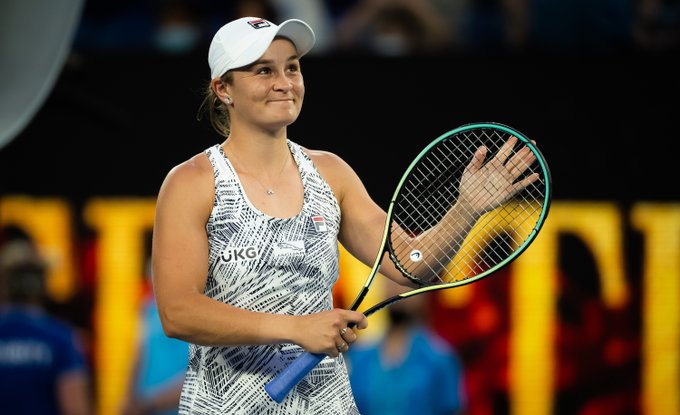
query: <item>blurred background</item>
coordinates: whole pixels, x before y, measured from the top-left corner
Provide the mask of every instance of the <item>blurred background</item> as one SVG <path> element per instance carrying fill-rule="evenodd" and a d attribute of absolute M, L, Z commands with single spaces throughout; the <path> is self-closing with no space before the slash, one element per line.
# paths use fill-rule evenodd
<path fill-rule="evenodd" d="M 227 21 L 244 16 L 264 17 L 277 23 L 293 17 L 307 21 L 317 33 L 317 46 L 301 61 L 307 91 L 302 115 L 289 129 L 289 137 L 307 147 L 339 153 L 357 171 L 374 199 L 385 208 L 404 169 L 428 142 L 465 123 L 493 121 L 512 126 L 537 142 L 553 170 L 554 200 L 546 226 L 530 249 L 502 274 L 464 288 L 428 295 L 426 322 L 460 356 L 467 414 L 585 414 L 679 414 L 680 406 L 680 192 L 677 156 L 680 84 L 680 3 L 676 0 L 221 0 L 66 0 L 59 2 L 4 0 L 0 10 L 0 180 L 0 250 L 18 240 L 30 240 L 46 265 L 44 308 L 73 329 L 80 345 L 89 381 L 87 389 L 95 414 L 127 414 L 143 354 L 138 347 L 150 338 L 152 293 L 148 276 L 149 244 L 157 190 L 169 169 L 220 140 L 207 122 L 196 117 L 208 78 L 207 49 L 213 33 Z M 368 272 L 342 249 L 341 277 L 335 292 L 338 306 L 348 306 Z M 381 337 L 390 323 L 385 312 L 373 316 L 365 341 Z M 172 373 L 154 383 L 166 385 Z M 380 284 L 372 295 L 381 298 Z"/>

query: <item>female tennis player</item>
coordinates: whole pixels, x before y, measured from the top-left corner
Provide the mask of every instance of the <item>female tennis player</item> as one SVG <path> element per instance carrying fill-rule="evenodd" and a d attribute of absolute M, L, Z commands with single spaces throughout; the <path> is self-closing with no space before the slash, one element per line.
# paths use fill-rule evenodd
<path fill-rule="evenodd" d="M 180 414 L 267 413 L 358 414 L 342 354 L 358 338 L 355 330 L 367 328 L 367 320 L 362 313 L 333 307 L 331 290 L 338 277 L 338 242 L 363 263 L 372 264 L 381 242 L 387 213 L 370 198 L 362 182 L 349 165 L 333 153 L 307 149 L 288 138 L 287 127 L 298 118 L 306 92 L 299 59 L 314 46 L 314 31 L 304 22 L 293 19 L 277 25 L 261 18 L 245 17 L 226 24 L 215 35 L 209 49 L 210 82 L 203 105 L 215 130 L 225 139 L 171 169 L 159 190 L 153 244 L 153 282 L 165 334 L 191 343 L 188 369 L 180 401 Z M 265 393 L 263 386 L 304 350 L 329 355 L 278 404 Z M 412 285 L 389 261 L 385 261 L 380 272 L 401 285 Z M 471 218 L 463 218 L 457 226 L 468 228 Z M 473 163 L 481 164 L 485 155 L 481 152 Z"/>

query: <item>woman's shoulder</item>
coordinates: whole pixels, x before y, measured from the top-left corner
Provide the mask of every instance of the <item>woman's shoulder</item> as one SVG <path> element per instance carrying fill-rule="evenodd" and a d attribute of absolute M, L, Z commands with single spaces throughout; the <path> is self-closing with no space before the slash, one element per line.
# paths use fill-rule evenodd
<path fill-rule="evenodd" d="M 334 153 L 326 150 L 311 149 L 301 146 L 300 145 L 301 150 L 307 155 L 318 168 L 323 169 L 341 169 L 349 167 L 345 161 L 341 157 Z"/>
<path fill-rule="evenodd" d="M 214 176 L 212 165 L 205 152 L 201 152 L 182 162 L 176 165 L 169 170 L 163 182 L 161 189 L 168 189 L 197 190 L 201 188 L 212 189 L 212 179 Z"/>
<path fill-rule="evenodd" d="M 318 150 L 303 148 L 303 150 L 313 162 L 319 172 L 332 188 L 339 200 L 343 200 L 346 193 L 362 188 L 361 181 L 351 166 L 340 156 L 332 152 L 324 150 Z"/>
<path fill-rule="evenodd" d="M 178 164 L 171 168 L 167 175 L 168 177 L 177 178 L 176 180 L 189 180 L 202 177 L 206 175 L 212 175 L 213 168 L 205 152 L 201 152 Z"/>

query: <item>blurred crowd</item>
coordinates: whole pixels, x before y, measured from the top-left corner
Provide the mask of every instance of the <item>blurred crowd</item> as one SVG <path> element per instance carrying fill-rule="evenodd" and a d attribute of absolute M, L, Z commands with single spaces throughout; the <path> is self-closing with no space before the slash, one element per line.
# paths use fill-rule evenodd
<path fill-rule="evenodd" d="M 317 43 L 312 52 L 318 55 L 344 53 L 367 53 L 380 56 L 406 56 L 427 54 L 505 52 L 528 51 L 542 53 L 584 52 L 661 51 L 676 49 L 680 46 L 680 0 L 348 0 L 86 0 L 75 42 L 77 48 L 101 51 L 156 51 L 175 54 L 187 53 L 207 45 L 213 33 L 227 21 L 244 16 L 264 17 L 276 23 L 291 18 L 299 18 L 309 23 L 317 34 Z"/>

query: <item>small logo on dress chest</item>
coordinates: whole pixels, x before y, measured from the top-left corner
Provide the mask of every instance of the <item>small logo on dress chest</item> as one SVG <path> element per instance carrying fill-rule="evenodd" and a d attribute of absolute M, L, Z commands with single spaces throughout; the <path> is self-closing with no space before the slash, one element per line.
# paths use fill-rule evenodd
<path fill-rule="evenodd" d="M 326 224 L 325 219 L 323 216 L 318 215 L 316 216 L 312 216 L 311 219 L 313 222 L 316 231 L 319 232 L 327 232 L 328 228 Z"/>
<path fill-rule="evenodd" d="M 305 252 L 304 241 L 300 240 L 295 241 L 276 242 L 273 247 L 273 253 L 274 257 L 294 256 L 303 255 Z"/>

